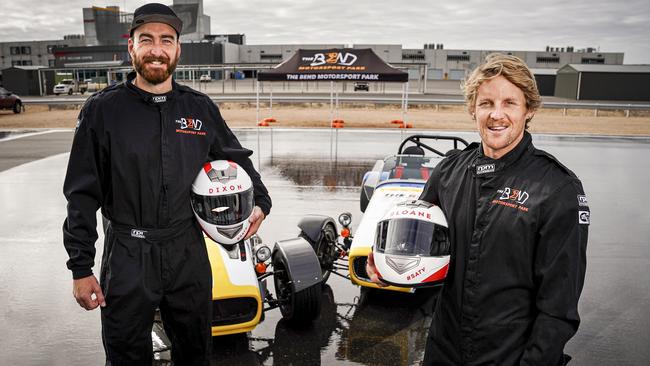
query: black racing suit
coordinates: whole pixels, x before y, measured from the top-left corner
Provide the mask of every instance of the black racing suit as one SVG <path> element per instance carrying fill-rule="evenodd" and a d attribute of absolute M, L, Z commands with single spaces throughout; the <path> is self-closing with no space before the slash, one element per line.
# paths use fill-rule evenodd
<path fill-rule="evenodd" d="M 168 335 L 172 342 L 172 357 L 177 364 L 206 364 L 210 343 L 212 275 L 202 234 L 194 217 L 190 201 L 191 184 L 205 162 L 217 159 L 229 159 L 238 163 L 247 171 L 253 181 L 255 202 L 267 216 L 271 207 L 271 201 L 267 191 L 249 158 L 251 151 L 243 148 L 225 123 L 214 103 L 205 95 L 174 82 L 172 91 L 162 95 L 152 95 L 137 88 L 131 83 L 136 73 L 131 73 L 126 82 L 112 86 L 90 97 L 81 110 L 74 138 L 64 185 L 68 214 L 63 226 L 64 245 L 69 255 L 67 264 L 75 279 L 93 275 L 96 234 L 96 211 L 101 208 L 102 215 L 110 221 L 106 234 L 100 281 L 107 305 L 102 311 L 102 333 L 108 364 L 147 364 L 151 362 L 152 346 L 150 333 L 155 309 L 159 306 Z"/>
<path fill-rule="evenodd" d="M 571 358 L 563 354 L 565 343 L 576 333 L 580 321 L 577 307 L 585 276 L 589 208 L 580 180 L 552 156 L 534 147 L 529 134 L 525 132 L 523 140 L 511 151 L 496 161 L 483 155 L 481 145 L 475 144 L 443 161 L 434 169 L 420 199 L 439 204 L 448 219 L 452 244 L 450 268 L 437 304 L 429 334 L 424 365 L 562 365 Z"/>

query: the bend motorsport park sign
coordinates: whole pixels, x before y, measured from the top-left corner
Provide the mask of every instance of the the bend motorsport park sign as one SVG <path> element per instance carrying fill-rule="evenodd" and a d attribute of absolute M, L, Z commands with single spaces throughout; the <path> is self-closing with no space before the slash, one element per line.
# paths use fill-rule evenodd
<path fill-rule="evenodd" d="M 392 67 L 386 63 L 374 53 L 372 49 L 357 49 L 345 48 L 343 49 L 311 50 L 300 49 L 289 59 L 270 70 L 258 72 L 258 80 L 263 81 L 356 81 L 379 82 L 407 82 L 408 74 Z"/>

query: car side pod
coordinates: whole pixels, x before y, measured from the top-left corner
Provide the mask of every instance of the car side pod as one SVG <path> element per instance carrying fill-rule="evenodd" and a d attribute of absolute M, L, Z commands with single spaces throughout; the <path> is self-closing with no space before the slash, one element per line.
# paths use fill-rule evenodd
<path fill-rule="evenodd" d="M 312 246 L 303 238 L 295 238 L 276 242 L 273 248 L 272 258 L 274 283 L 279 305 L 283 318 L 297 324 L 313 321 L 320 314 L 321 302 L 321 284 L 322 280 L 321 267 Z"/>

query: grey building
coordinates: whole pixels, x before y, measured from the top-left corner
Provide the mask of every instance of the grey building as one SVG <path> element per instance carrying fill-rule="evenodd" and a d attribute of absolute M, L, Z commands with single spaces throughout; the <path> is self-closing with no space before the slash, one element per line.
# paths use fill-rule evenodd
<path fill-rule="evenodd" d="M 129 36 L 129 29 L 133 16 L 131 13 L 122 12 L 118 6 L 99 7 L 94 6 L 89 8 L 82 8 L 83 15 L 84 33 L 86 41 L 85 45 L 92 46 L 126 44 Z"/>
<path fill-rule="evenodd" d="M 20 95 L 41 95 L 41 88 L 45 86 L 47 82 L 45 73 L 39 73 L 39 70 L 45 68 L 42 66 L 14 66 L 2 70 L 2 86 L 6 89 Z M 52 77 L 51 72 L 48 76 Z"/>
<path fill-rule="evenodd" d="M 540 95 L 545 96 L 553 96 L 555 92 L 556 77 L 557 73 L 557 69 L 549 69 L 531 68 L 532 73 L 535 78 Z"/>
<path fill-rule="evenodd" d="M 85 44 L 84 36 L 78 35 L 70 35 L 61 40 L 26 41 L 6 42 L 0 42 L 0 70 L 6 68 L 13 66 L 41 66 L 52 67 L 55 63 L 55 58 L 54 49 L 57 48 L 81 46 Z"/>
<path fill-rule="evenodd" d="M 611 100 L 634 101 L 650 101 L 650 65 L 614 65 L 568 64 L 558 69 L 554 96 L 580 100 Z"/>
<path fill-rule="evenodd" d="M 541 69 L 557 69 L 564 64 L 589 64 L 622 65 L 624 58 L 624 53 L 598 52 L 592 49 L 573 51 L 566 51 L 562 49 L 550 51 L 494 50 L 476 50 L 448 49 L 425 46 L 421 49 L 405 49 L 399 44 L 376 45 L 370 44 L 354 44 L 351 48 L 371 48 L 384 61 L 405 69 L 409 64 L 425 66 L 409 68 L 410 79 L 425 78 L 429 80 L 462 80 L 491 53 L 498 52 L 517 56 L 524 60 L 530 68 Z M 311 49 L 344 48 L 343 44 L 301 45 L 244 45 L 239 47 L 238 63 L 279 63 L 290 58 L 297 49 Z M 225 58 L 233 63 L 235 58 L 230 49 L 226 49 Z"/>
<path fill-rule="evenodd" d="M 129 30 L 133 17 L 133 13 L 125 12 L 121 11 L 119 6 L 112 6 L 102 7 L 94 6 L 87 8 L 83 8 L 84 33 L 86 38 L 86 45 L 92 46 L 107 45 L 126 44 L 129 37 Z M 174 0 L 171 6 L 176 13 L 183 22 L 183 30 L 180 38 L 182 42 L 197 41 L 203 40 L 205 36 L 210 34 L 210 16 L 203 14 L 203 0 Z"/>

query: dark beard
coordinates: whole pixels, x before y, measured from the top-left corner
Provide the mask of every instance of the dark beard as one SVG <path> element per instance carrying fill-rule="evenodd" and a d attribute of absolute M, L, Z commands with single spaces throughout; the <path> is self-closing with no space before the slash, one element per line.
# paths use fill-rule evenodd
<path fill-rule="evenodd" d="M 177 65 L 178 58 L 172 64 L 167 56 L 156 57 L 152 56 L 146 56 L 140 59 L 134 57 L 132 61 L 136 72 L 152 85 L 157 85 L 167 80 L 173 73 Z M 146 68 L 146 63 L 158 61 L 168 66 L 165 70 L 159 70 L 151 71 Z"/>

